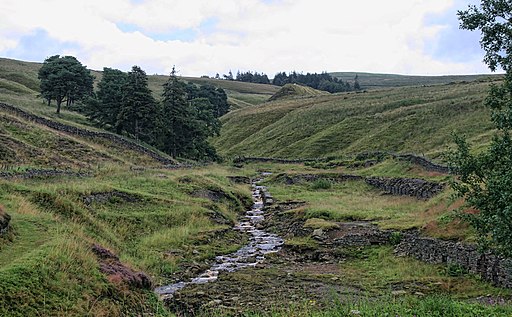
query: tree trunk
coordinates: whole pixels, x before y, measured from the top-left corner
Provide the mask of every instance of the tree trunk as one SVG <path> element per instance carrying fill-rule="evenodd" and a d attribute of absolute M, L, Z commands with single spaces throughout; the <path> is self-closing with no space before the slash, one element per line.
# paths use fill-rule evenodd
<path fill-rule="evenodd" d="M 62 98 L 57 98 L 56 100 L 57 104 L 57 108 L 56 113 L 59 114 L 60 114 L 61 105 L 62 101 Z"/>

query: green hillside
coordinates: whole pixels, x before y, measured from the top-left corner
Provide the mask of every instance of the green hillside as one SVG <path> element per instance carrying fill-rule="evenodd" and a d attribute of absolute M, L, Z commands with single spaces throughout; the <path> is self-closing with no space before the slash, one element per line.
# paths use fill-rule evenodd
<path fill-rule="evenodd" d="M 373 73 L 355 72 L 333 72 L 329 74 L 352 84 L 356 75 L 358 76 L 358 80 L 363 90 L 364 89 L 388 88 L 395 87 L 412 86 L 433 85 L 472 81 L 487 81 L 487 80 L 501 77 L 503 75 L 458 75 L 436 76 L 416 76 L 408 75 L 386 74 Z"/>
<path fill-rule="evenodd" d="M 220 137 L 213 141 L 223 155 L 243 155 L 297 158 L 315 158 L 320 156 L 337 155 L 377 150 L 422 153 L 435 157 L 451 143 L 453 130 L 466 135 L 479 144 L 488 142 L 491 128 L 488 111 L 482 104 L 489 86 L 488 82 L 474 82 L 423 87 L 407 87 L 370 91 L 366 93 L 348 93 L 293 100 L 278 101 L 262 105 L 256 108 L 247 108 L 232 112 L 223 117 L 223 127 Z"/>
<path fill-rule="evenodd" d="M 425 238 L 440 245 L 450 244 L 463 254 L 476 239 L 475 234 L 459 216 L 459 212 L 470 212 L 447 185 L 453 176 L 391 155 L 377 159 L 345 160 L 352 164 L 246 162 L 242 164 L 178 165 L 168 156 L 152 148 L 91 126 L 83 115 L 65 108 L 59 116 L 38 97 L 37 74 L 40 64 L 0 59 L 0 316 L 322 316 L 510 316 L 512 291 L 504 287 L 501 268 L 492 258 L 471 253 L 449 262 L 436 248 L 427 250 L 442 259 L 433 265 L 410 253 L 396 257 L 396 248 Z M 451 132 L 455 130 L 482 146 L 492 135 L 488 110 L 481 105 L 490 83 L 483 81 L 427 86 L 389 88 L 358 93 L 328 94 L 292 84 L 291 94 L 267 103 L 268 97 L 278 95 L 278 87 L 220 80 L 189 78 L 185 80 L 218 85 L 227 90 L 235 109 L 223 117 L 224 125 L 221 136 L 213 140 L 222 154 L 306 158 L 314 158 L 375 150 L 422 153 L 436 159 L 451 142 Z M 159 297 L 154 288 L 193 280 L 220 263 L 228 265 L 237 261 L 248 266 L 234 272 L 221 272 L 214 283 L 191 283 L 171 296 Z M 277 253 L 265 254 L 263 262 L 254 252 L 238 259 L 237 250 L 270 250 L 266 239 L 274 235 L 283 240 Z M 150 76 L 151 89 L 158 95 L 166 76 Z M 246 232 L 235 225 L 250 218 L 257 222 Z M 253 200 L 259 190 L 265 209 Z M 246 247 L 251 239 L 264 243 L 252 248 Z M 486 268 L 482 272 L 463 266 L 467 264 Z M 249 185 L 257 178 L 263 187 Z"/>

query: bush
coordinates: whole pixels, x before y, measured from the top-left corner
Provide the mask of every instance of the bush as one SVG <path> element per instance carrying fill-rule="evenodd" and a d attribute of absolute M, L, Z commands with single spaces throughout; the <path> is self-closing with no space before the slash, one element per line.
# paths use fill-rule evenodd
<path fill-rule="evenodd" d="M 318 179 L 312 184 L 311 189 L 315 190 L 322 189 L 330 189 L 332 186 L 331 182 L 327 180 L 323 179 Z"/>

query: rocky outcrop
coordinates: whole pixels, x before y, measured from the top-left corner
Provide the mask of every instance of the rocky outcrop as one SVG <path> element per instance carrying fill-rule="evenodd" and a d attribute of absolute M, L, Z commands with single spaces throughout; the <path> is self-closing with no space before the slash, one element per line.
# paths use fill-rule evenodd
<path fill-rule="evenodd" d="M 92 138 L 100 138 L 108 140 L 123 147 L 137 152 L 146 155 L 163 164 L 176 164 L 173 160 L 163 155 L 156 151 L 121 136 L 109 133 L 93 131 L 68 125 L 54 121 L 29 113 L 14 106 L 3 103 L 0 103 L 0 109 L 12 113 L 17 116 L 22 118 L 48 127 L 52 129 L 81 137 Z"/>
<path fill-rule="evenodd" d="M 502 257 L 490 251 L 485 252 L 481 252 L 476 245 L 466 244 L 459 242 L 447 241 L 426 237 L 421 237 L 416 234 L 403 234 L 402 241 L 395 247 L 395 254 L 402 256 L 410 256 L 428 263 L 439 264 L 452 264 L 459 265 L 470 273 L 478 275 L 497 286 L 509 288 L 512 288 L 512 259 Z"/>
<path fill-rule="evenodd" d="M 393 195 L 399 195 L 416 197 L 418 199 L 427 199 L 431 198 L 444 190 L 445 185 L 441 183 L 431 182 L 422 179 L 412 178 L 394 178 L 372 177 L 368 177 L 364 181 L 370 185 Z"/>
<path fill-rule="evenodd" d="M 107 249 L 99 245 L 96 244 L 92 246 L 93 253 L 97 256 L 99 263 L 101 272 L 107 275 L 110 281 L 115 282 L 121 282 L 135 288 L 146 289 L 152 289 L 152 282 L 148 275 L 143 272 L 137 272 L 130 268 L 120 262 L 119 257 Z"/>

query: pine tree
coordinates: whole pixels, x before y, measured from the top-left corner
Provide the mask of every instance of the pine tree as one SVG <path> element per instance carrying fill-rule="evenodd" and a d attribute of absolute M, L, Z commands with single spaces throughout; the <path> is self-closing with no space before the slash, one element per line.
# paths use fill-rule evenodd
<path fill-rule="evenodd" d="M 146 73 L 139 66 L 133 66 L 127 77 L 126 83 L 123 87 L 122 106 L 116 121 L 116 131 L 125 131 L 136 139 L 149 143 L 154 143 L 154 134 L 156 129 L 155 124 L 158 113 L 158 106 L 152 95 L 151 91 L 148 87 L 148 81 Z"/>

